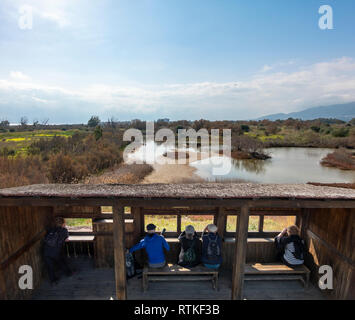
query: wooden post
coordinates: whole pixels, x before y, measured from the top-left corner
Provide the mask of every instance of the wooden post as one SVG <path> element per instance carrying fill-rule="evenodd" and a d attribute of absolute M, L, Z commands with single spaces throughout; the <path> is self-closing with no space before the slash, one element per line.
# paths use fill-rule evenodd
<path fill-rule="evenodd" d="M 298 219 L 297 223 L 296 223 L 300 230 L 301 237 L 304 239 L 306 239 L 307 235 L 308 221 L 309 221 L 310 209 L 304 208 L 301 211 L 300 215 Z"/>
<path fill-rule="evenodd" d="M 220 207 L 219 206 L 215 224 L 216 224 L 218 229 L 218 233 L 221 238 L 224 239 L 224 236 L 226 228 L 226 216 L 224 212 L 224 208 Z"/>
<path fill-rule="evenodd" d="M 117 299 L 121 300 L 125 300 L 127 298 L 126 285 L 126 274 L 125 251 L 125 228 L 124 211 L 124 207 L 114 203 L 113 210 L 113 231 L 114 249 L 115 271 L 116 291 L 116 295 Z"/>
<path fill-rule="evenodd" d="M 142 222 L 141 208 L 139 207 L 131 207 L 131 211 L 134 221 L 134 242 L 138 242 L 142 235 L 142 224 L 145 222 Z"/>
<path fill-rule="evenodd" d="M 249 209 L 247 206 L 243 206 L 240 213 L 238 217 L 236 236 L 235 250 L 233 267 L 232 290 L 232 300 L 241 300 L 243 296 L 244 272 L 244 268 L 246 259 L 247 243 L 248 228 L 249 220 Z"/>

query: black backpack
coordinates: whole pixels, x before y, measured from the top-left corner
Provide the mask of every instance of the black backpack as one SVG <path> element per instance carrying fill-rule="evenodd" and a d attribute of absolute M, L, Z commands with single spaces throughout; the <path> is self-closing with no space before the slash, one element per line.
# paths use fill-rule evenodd
<path fill-rule="evenodd" d="M 306 249 L 304 242 L 301 238 L 297 238 L 297 239 L 292 241 L 294 245 L 295 251 L 293 254 L 296 259 L 300 260 L 304 260 L 304 256 L 307 250 Z"/>
<path fill-rule="evenodd" d="M 184 253 L 183 261 L 189 263 L 196 261 L 196 254 L 194 249 L 195 243 L 196 242 L 193 242 L 190 248 L 187 249 Z"/>
<path fill-rule="evenodd" d="M 52 247 L 58 247 L 60 238 L 60 229 L 56 228 L 58 229 L 51 229 L 47 234 L 45 237 L 44 241 L 47 246 Z"/>
<path fill-rule="evenodd" d="M 211 239 L 211 237 L 209 237 L 209 242 L 207 248 L 207 256 L 211 258 L 219 257 L 221 253 L 220 248 L 218 244 L 218 236 L 216 236 L 215 239 Z"/>

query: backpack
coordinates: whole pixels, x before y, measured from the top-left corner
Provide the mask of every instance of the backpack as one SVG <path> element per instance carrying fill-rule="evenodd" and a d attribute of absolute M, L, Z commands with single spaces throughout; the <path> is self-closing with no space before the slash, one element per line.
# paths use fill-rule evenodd
<path fill-rule="evenodd" d="M 49 231 L 45 237 L 44 241 L 47 246 L 52 247 L 58 247 L 60 232 L 60 230 L 58 229 L 53 229 Z"/>
<path fill-rule="evenodd" d="M 216 257 L 220 256 L 221 253 L 220 248 L 218 244 L 218 236 L 216 236 L 215 239 L 211 239 L 211 237 L 209 237 L 209 242 L 207 248 L 207 256 L 210 257 Z"/>
<path fill-rule="evenodd" d="M 304 255 L 306 252 L 306 248 L 303 241 L 304 240 L 299 239 L 292 241 L 294 245 L 295 251 L 293 254 L 296 259 L 300 260 L 304 260 Z"/>
<path fill-rule="evenodd" d="M 196 256 L 195 252 L 193 248 L 193 246 L 192 246 L 184 252 L 183 262 L 184 260 L 184 262 L 188 262 L 190 263 L 195 261 L 196 260 Z"/>
<path fill-rule="evenodd" d="M 130 253 L 126 253 L 125 261 L 126 265 L 126 273 L 128 278 L 130 278 L 134 276 L 136 272 L 135 269 L 135 263 L 133 255 Z"/>

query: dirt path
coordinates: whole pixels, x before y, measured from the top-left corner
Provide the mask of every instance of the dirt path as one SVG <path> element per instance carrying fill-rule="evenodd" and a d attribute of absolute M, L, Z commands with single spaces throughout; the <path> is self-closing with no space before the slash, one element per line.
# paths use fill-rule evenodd
<path fill-rule="evenodd" d="M 142 183 L 187 183 L 200 182 L 204 181 L 203 179 L 194 173 L 196 169 L 186 164 L 182 165 L 178 164 L 164 164 L 166 165 L 153 164 L 154 171 L 145 177 Z"/>

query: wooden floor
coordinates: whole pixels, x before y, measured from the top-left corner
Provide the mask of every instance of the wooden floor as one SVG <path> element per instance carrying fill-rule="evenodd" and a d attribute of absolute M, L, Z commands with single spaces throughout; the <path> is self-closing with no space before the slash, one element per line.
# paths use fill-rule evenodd
<path fill-rule="evenodd" d="M 51 287 L 47 280 L 44 280 L 42 286 L 34 292 L 33 299 L 45 300 L 50 299 L 61 300 L 66 299 L 73 300 L 77 299 L 88 300 L 106 300 L 115 298 L 114 269 L 94 269 L 92 259 L 82 257 L 70 259 L 70 265 L 78 271 L 74 276 L 70 277 L 63 276 L 57 285 Z M 213 290 L 210 282 L 170 282 L 150 283 L 148 291 L 143 294 L 141 284 L 142 280 L 136 276 L 128 281 L 128 299 L 143 300 L 166 300 L 184 299 L 195 300 L 202 299 L 217 300 L 230 299 L 231 295 L 231 274 L 223 271 L 220 275 L 219 283 L 220 291 Z M 300 281 L 247 281 L 244 286 L 245 290 L 244 295 L 244 299 L 281 299 L 304 300 L 324 299 L 320 290 L 311 285 L 309 289 L 305 290 Z"/>

